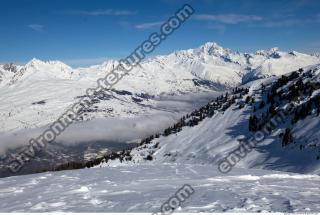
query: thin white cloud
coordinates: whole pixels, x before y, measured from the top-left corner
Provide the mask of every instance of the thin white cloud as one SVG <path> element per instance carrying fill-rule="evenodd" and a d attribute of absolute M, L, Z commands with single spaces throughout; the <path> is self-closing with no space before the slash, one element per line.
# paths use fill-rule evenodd
<path fill-rule="evenodd" d="M 315 24 L 320 23 L 320 14 L 317 14 L 317 15 L 307 18 L 301 19 L 303 18 L 301 18 L 281 17 L 269 20 L 267 20 L 264 22 L 255 26 L 261 27 L 276 28 L 283 27 L 287 27 L 302 26 L 310 24 Z"/>
<path fill-rule="evenodd" d="M 263 18 L 259 16 L 254 15 L 250 15 L 232 14 L 219 14 L 215 15 L 211 14 L 199 14 L 194 16 L 194 19 L 199 20 L 210 21 L 219 22 L 225 24 L 235 24 L 251 22 L 255 22 L 263 20 Z"/>
<path fill-rule="evenodd" d="M 103 10 L 93 10 L 89 11 L 85 10 L 80 10 L 70 11 L 70 13 L 75 14 L 91 16 L 125 16 L 134 15 L 138 13 L 136 11 L 122 10 L 105 9 Z"/>
<path fill-rule="evenodd" d="M 135 25 L 135 28 L 140 29 L 148 29 L 160 26 L 162 23 L 163 25 L 163 21 L 159 21 L 157 22 L 151 22 L 139 24 Z"/>
<path fill-rule="evenodd" d="M 279 20 L 269 21 L 263 24 L 263 27 L 267 27 L 271 28 L 276 27 L 290 27 L 299 25 L 307 23 L 304 21 L 306 20 L 294 19 L 289 19 L 285 20 Z"/>
<path fill-rule="evenodd" d="M 39 32 L 43 32 L 44 30 L 44 26 L 43 25 L 35 24 L 29 24 L 28 27 L 34 31 Z"/>

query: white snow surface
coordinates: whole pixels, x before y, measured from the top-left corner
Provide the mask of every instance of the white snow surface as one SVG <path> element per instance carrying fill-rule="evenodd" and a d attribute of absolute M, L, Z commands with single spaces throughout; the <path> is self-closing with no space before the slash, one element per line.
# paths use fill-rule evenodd
<path fill-rule="evenodd" d="M 175 212 L 318 212 L 320 208 L 319 202 L 320 196 L 318 189 L 320 182 L 320 176 L 292 174 L 273 171 L 236 169 L 225 175 L 219 172 L 215 166 L 207 165 L 187 165 L 164 164 L 160 165 L 146 165 L 88 169 L 45 173 L 0 179 L 0 212 L 150 212 L 160 212 L 160 207 L 185 184 L 191 185 L 195 192 Z"/>

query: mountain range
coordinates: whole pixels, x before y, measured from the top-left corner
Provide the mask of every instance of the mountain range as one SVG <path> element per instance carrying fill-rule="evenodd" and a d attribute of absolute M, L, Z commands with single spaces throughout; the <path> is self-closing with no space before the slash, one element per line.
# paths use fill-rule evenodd
<path fill-rule="evenodd" d="M 132 117 L 160 109 L 156 107 L 162 97 L 179 96 L 195 93 L 221 92 L 257 79 L 280 75 L 310 65 L 320 62 L 319 56 L 299 53 L 295 51 L 289 52 L 283 52 L 276 48 L 268 50 L 260 50 L 250 54 L 237 52 L 222 47 L 215 43 L 209 42 L 195 49 L 177 51 L 168 55 L 152 57 L 145 60 L 135 68 L 115 86 L 113 91 L 99 100 L 90 111 L 84 114 L 78 121 L 84 121 L 109 117 Z M 69 107 L 85 94 L 86 89 L 95 86 L 97 79 L 105 76 L 118 62 L 114 60 L 107 61 L 102 64 L 84 68 L 73 68 L 59 61 L 44 61 L 33 59 L 24 66 L 20 66 L 12 64 L 0 65 L 0 98 L 2 102 L 0 106 L 1 112 L 0 117 L 1 121 L 0 131 L 7 132 L 25 129 L 42 127 L 54 121 Z"/>

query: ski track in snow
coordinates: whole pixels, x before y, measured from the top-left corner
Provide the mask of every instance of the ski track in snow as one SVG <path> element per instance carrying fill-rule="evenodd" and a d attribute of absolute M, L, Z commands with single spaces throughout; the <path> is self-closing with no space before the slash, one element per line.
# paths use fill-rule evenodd
<path fill-rule="evenodd" d="M 312 212 L 320 210 L 320 193 L 318 189 L 320 182 L 320 176 L 314 175 L 304 175 L 284 173 L 274 171 L 235 169 L 230 173 L 225 175 L 218 172 L 216 166 L 204 165 L 188 165 L 165 164 L 161 165 L 139 165 L 134 168 L 131 166 L 99 168 L 38 174 L 5 178 L 0 179 L 0 212 L 159 212 L 161 205 L 179 189 L 185 184 L 190 184 L 196 192 L 183 203 L 179 212 L 271 212 Z"/>

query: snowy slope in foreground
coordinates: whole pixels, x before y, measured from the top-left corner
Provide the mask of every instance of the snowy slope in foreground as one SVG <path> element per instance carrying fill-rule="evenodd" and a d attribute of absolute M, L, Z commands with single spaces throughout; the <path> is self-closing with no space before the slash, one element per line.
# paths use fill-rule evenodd
<path fill-rule="evenodd" d="M 0 179 L 0 212 L 150 212 L 160 212 L 160 206 L 180 188 L 185 184 L 191 185 L 195 192 L 185 201 L 177 212 L 316 212 L 320 210 L 320 194 L 317 189 L 320 185 L 320 176 L 314 175 L 308 175 L 290 174 L 272 171 L 236 169 L 225 176 L 218 172 L 216 167 L 212 166 L 186 165 L 144 165 L 131 167 L 104 168 L 66 171 L 13 177 Z"/>

